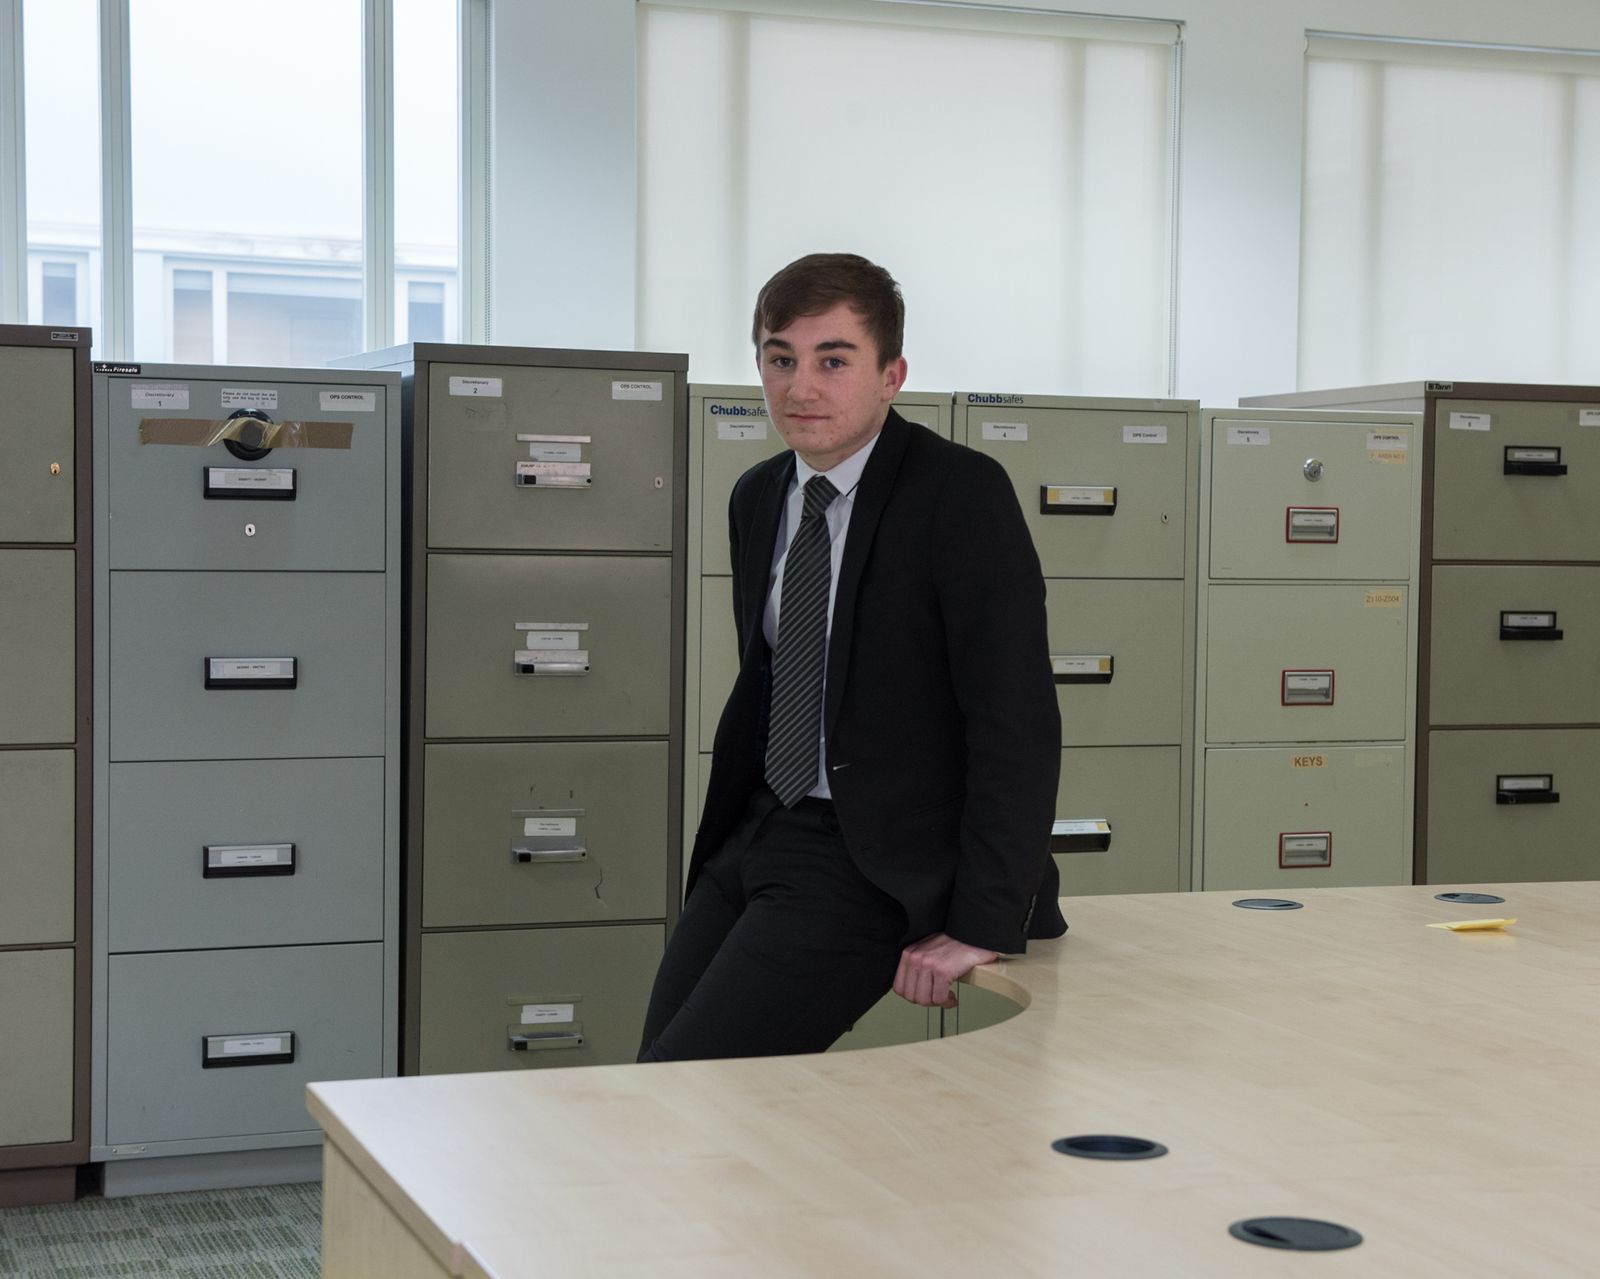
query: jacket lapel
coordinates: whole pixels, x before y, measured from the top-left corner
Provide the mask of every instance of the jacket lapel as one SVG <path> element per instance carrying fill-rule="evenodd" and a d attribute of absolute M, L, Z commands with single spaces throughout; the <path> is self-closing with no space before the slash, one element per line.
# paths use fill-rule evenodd
<path fill-rule="evenodd" d="M 771 467 L 759 497 L 739 568 L 743 598 L 742 634 L 744 639 L 744 650 L 741 654 L 741 666 L 759 639 L 763 644 L 762 621 L 769 589 L 776 536 L 789 484 L 794 474 L 794 454 L 784 454 L 779 465 Z"/>
<path fill-rule="evenodd" d="M 909 425 L 891 408 L 882 431 L 865 466 L 852 509 L 835 598 L 827 661 L 824 731 L 832 731 L 842 699 L 851 646 L 857 590 L 878 524 L 890 497 L 910 435 Z"/>

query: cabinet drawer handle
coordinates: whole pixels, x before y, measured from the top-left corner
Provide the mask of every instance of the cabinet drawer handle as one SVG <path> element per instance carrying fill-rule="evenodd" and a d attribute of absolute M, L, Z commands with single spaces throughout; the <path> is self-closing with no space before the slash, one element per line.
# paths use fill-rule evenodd
<path fill-rule="evenodd" d="M 1521 611 L 1501 610 L 1499 617 L 1499 638 L 1504 641 L 1558 641 L 1564 639 L 1564 631 L 1557 627 L 1557 613 L 1553 611 Z"/>
<path fill-rule="evenodd" d="M 584 1045 L 585 1037 L 580 1030 L 508 1031 L 508 1047 L 514 1051 L 544 1050 L 574 1048 Z"/>
<path fill-rule="evenodd" d="M 1496 775 L 1496 805 L 1556 804 L 1560 802 L 1560 793 L 1554 789 L 1552 774 L 1537 775 Z"/>
<path fill-rule="evenodd" d="M 513 842 L 511 846 L 511 860 L 517 864 L 538 863 L 565 863 L 580 862 L 587 859 L 587 849 L 583 843 L 546 847 L 519 842 Z"/>

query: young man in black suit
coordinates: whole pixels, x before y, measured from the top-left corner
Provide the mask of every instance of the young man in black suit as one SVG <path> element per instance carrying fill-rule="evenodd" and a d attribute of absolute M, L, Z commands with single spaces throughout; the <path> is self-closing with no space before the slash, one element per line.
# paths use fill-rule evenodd
<path fill-rule="evenodd" d="M 761 289 L 752 330 L 770 420 L 791 450 L 754 467 L 738 480 L 730 502 L 734 612 L 742 666 L 718 727 L 706 804 L 691 860 L 686 903 L 655 981 L 639 1058 L 644 1061 L 823 1051 L 891 988 L 915 1004 L 952 1007 L 951 983 L 977 965 L 1064 931 L 1048 844 L 1060 762 L 1060 721 L 1048 657 L 1042 572 L 1009 479 L 994 461 L 903 420 L 890 405 L 906 378 L 901 291 L 886 271 L 855 255 L 814 254 L 788 265 Z"/>

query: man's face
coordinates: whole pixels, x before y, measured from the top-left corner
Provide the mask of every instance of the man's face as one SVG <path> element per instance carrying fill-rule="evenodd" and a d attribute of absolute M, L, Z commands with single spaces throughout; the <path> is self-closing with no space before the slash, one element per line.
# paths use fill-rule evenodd
<path fill-rule="evenodd" d="M 891 401 L 905 383 L 906 361 L 900 356 L 880 369 L 877 344 L 849 304 L 841 303 L 818 315 L 799 317 L 780 332 L 761 331 L 757 360 L 769 414 L 786 444 L 817 470 L 827 471 L 868 443 L 882 427 Z"/>

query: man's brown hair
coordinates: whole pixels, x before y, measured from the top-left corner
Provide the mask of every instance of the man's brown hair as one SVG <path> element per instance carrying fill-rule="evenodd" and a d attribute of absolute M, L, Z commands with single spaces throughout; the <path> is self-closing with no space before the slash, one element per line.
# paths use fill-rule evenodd
<path fill-rule="evenodd" d="M 762 288 L 756 301 L 751 341 L 759 348 L 764 330 L 770 334 L 785 329 L 797 319 L 823 313 L 841 302 L 849 305 L 861 319 L 877 345 L 880 370 L 902 354 L 904 326 L 904 301 L 898 284 L 885 269 L 855 254 L 809 254 L 780 269 Z"/>

